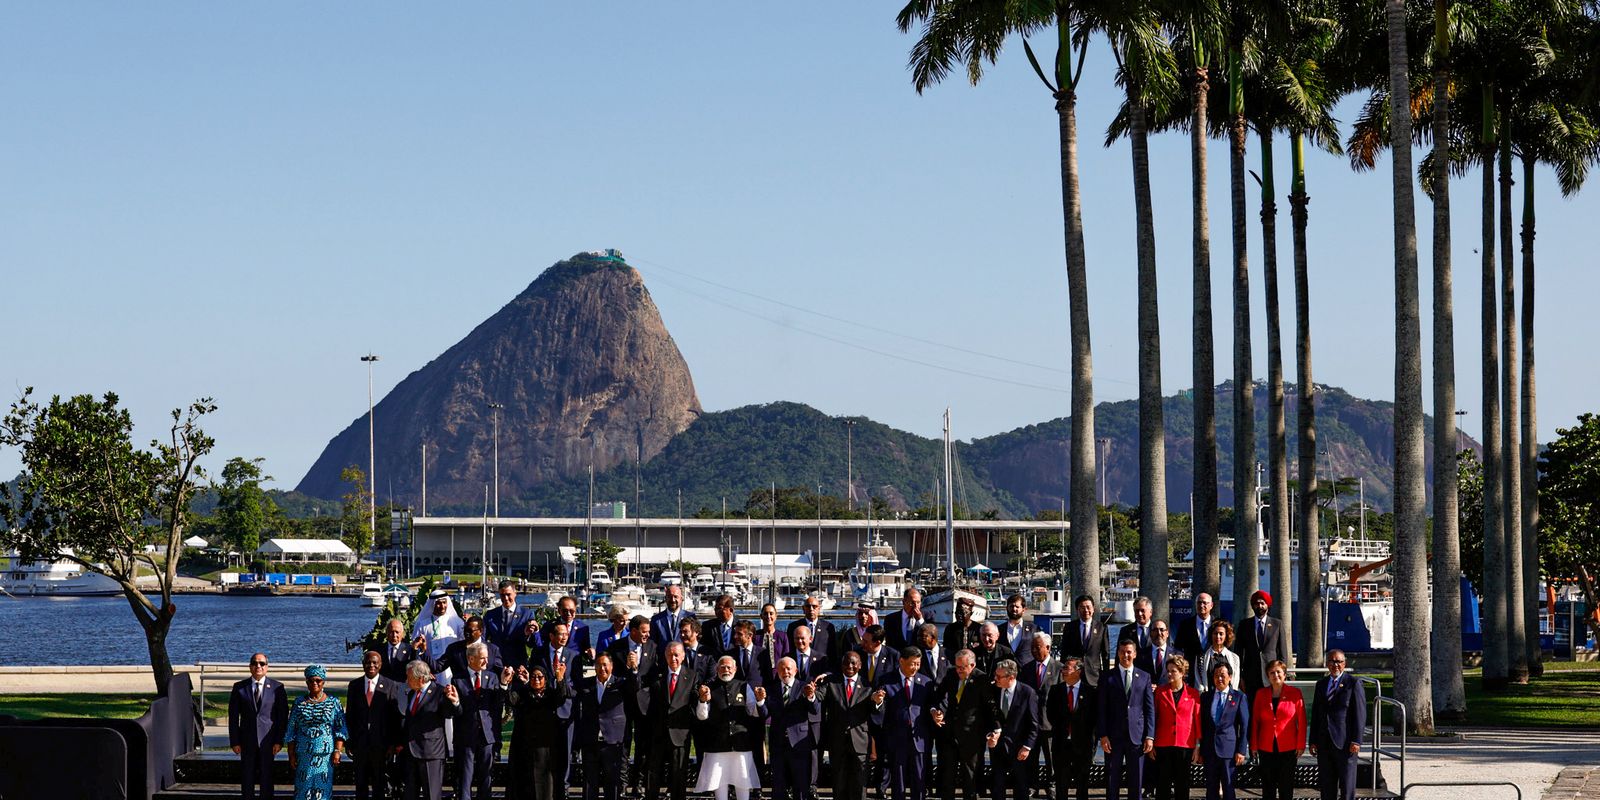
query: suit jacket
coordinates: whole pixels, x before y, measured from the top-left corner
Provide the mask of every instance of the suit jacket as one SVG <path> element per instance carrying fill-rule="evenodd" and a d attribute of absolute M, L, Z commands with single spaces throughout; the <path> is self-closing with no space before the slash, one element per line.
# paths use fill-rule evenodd
<path fill-rule="evenodd" d="M 608 651 L 611 645 L 616 641 L 627 638 L 629 629 L 625 626 L 621 632 L 616 632 L 612 627 L 607 627 L 599 632 L 595 640 L 595 647 L 596 653 Z"/>
<path fill-rule="evenodd" d="M 498 648 L 506 664 L 514 667 L 523 665 L 526 644 L 524 636 L 524 629 L 527 621 L 533 617 L 530 612 L 519 607 L 513 609 L 509 612 L 502 606 L 490 610 L 484 614 L 484 639 L 490 644 Z"/>
<path fill-rule="evenodd" d="M 699 638 L 699 649 L 702 653 L 716 657 L 720 657 L 726 650 L 731 649 L 732 635 L 732 628 L 737 620 L 731 619 L 725 623 L 713 618 L 701 623 Z"/>
<path fill-rule="evenodd" d="M 288 721 L 288 707 L 287 692 L 282 682 L 266 677 L 259 705 L 254 698 L 253 680 L 247 679 L 235 683 L 230 694 L 229 707 L 229 744 L 249 751 L 254 751 L 282 744 Z"/>
<path fill-rule="evenodd" d="M 1197 657 L 1206 646 L 1208 631 L 1202 632 L 1197 628 L 1198 619 L 1196 615 L 1191 614 L 1170 625 L 1171 643 L 1175 644 L 1183 653 L 1186 659 L 1193 665 Z M 1213 615 L 1204 623 L 1208 630 L 1210 624 L 1216 621 L 1217 617 Z"/>
<path fill-rule="evenodd" d="M 772 630 L 769 643 L 768 631 L 762 628 L 754 633 L 753 644 L 762 651 L 770 650 L 774 653 L 773 660 L 774 664 L 783 657 L 789 655 L 793 648 L 789 638 L 785 631 L 776 629 Z"/>
<path fill-rule="evenodd" d="M 1243 693 L 1235 689 L 1229 689 L 1223 702 L 1220 724 L 1214 716 L 1213 705 L 1218 695 L 1217 691 L 1208 691 L 1201 697 L 1201 751 L 1204 756 L 1229 759 L 1236 755 L 1248 755 L 1249 723 L 1248 703 Z"/>
<path fill-rule="evenodd" d="M 448 756 L 445 728 L 445 719 L 455 717 L 459 712 L 459 707 L 449 702 L 440 686 L 433 682 L 428 682 L 418 691 L 421 699 L 415 699 L 409 687 L 402 687 L 396 694 L 396 707 L 402 718 L 403 742 L 408 755 L 414 758 L 429 760 L 442 760 Z M 412 712 L 413 700 L 416 707 Z"/>
<path fill-rule="evenodd" d="M 963 686 L 957 673 L 952 669 L 939 686 L 935 706 L 944 713 L 944 724 L 940 731 L 964 747 L 974 748 L 990 732 L 999 727 L 998 692 L 987 676 L 974 670 Z"/>
<path fill-rule="evenodd" d="M 762 658 L 765 648 L 757 644 L 752 644 L 748 650 L 736 647 L 725 655 L 735 658 L 736 669 L 735 678 L 748 684 L 753 687 L 765 685 L 766 677 L 762 667 Z"/>
<path fill-rule="evenodd" d="M 652 639 L 638 644 L 639 658 L 637 668 L 632 670 L 627 667 L 627 659 L 634 645 L 631 638 L 615 641 L 608 650 L 612 660 L 614 672 L 619 675 L 629 675 L 642 684 L 652 674 L 661 661 L 659 648 Z"/>
<path fill-rule="evenodd" d="M 1081 679 L 1077 685 L 1077 701 L 1069 706 L 1070 688 L 1066 683 L 1058 682 L 1053 686 L 1046 701 L 1046 716 L 1051 728 L 1051 741 L 1054 752 L 1064 759 L 1066 753 L 1074 751 L 1085 753 L 1092 752 L 1097 740 L 1096 731 L 1099 715 L 1096 688 Z"/>
<path fill-rule="evenodd" d="M 968 619 L 964 625 L 962 620 L 953 621 L 945 626 L 941 642 L 941 646 L 950 653 L 957 653 L 962 649 L 971 649 L 979 646 L 982 624 Z"/>
<path fill-rule="evenodd" d="M 1001 734 L 997 747 L 992 749 L 991 758 L 992 763 L 996 758 L 1015 763 L 1020 750 L 1024 748 L 1034 749 L 1039 728 L 1039 699 L 1033 689 L 1020 681 L 1015 681 L 1012 688 L 1013 695 L 1009 709 L 1002 710 L 1003 691 L 997 687 L 994 691 L 998 724 Z"/>
<path fill-rule="evenodd" d="M 853 624 L 836 626 L 833 641 L 834 652 L 829 653 L 836 663 L 840 663 L 843 655 L 851 651 L 860 652 L 861 648 L 861 634 Z"/>
<path fill-rule="evenodd" d="M 1050 691 L 1060 680 L 1060 663 L 1053 658 L 1048 658 L 1044 664 L 1042 681 L 1040 675 L 1040 663 L 1032 658 L 1030 653 L 1028 660 L 1019 662 L 1018 680 L 1034 691 L 1036 706 L 1036 718 L 1040 732 L 1047 733 L 1052 729 L 1046 712 L 1046 705 Z"/>
<path fill-rule="evenodd" d="M 1135 666 L 1145 671 L 1152 676 L 1153 683 L 1157 685 L 1165 683 L 1165 670 L 1167 662 L 1175 655 L 1182 655 L 1180 651 L 1169 642 L 1166 647 L 1158 649 L 1153 643 L 1148 647 L 1136 651 Z M 1186 681 L 1190 676 L 1185 676 Z"/>
<path fill-rule="evenodd" d="M 803 690 L 807 682 L 797 677 L 793 682 L 788 700 L 782 697 L 784 689 L 781 682 L 775 682 L 767 687 L 768 692 L 765 705 L 770 727 L 769 747 L 776 751 L 780 749 L 807 750 L 814 748 L 821 739 L 821 715 L 820 692 L 811 700 L 806 699 Z"/>
<path fill-rule="evenodd" d="M 813 638 L 811 646 L 813 650 L 824 655 L 836 664 L 838 657 L 842 655 L 837 649 L 839 645 L 839 633 L 833 623 L 825 619 L 820 618 L 813 623 L 802 619 L 791 622 L 786 629 L 791 647 L 793 647 L 793 635 L 796 628 L 802 624 L 806 624 L 811 630 Z"/>
<path fill-rule="evenodd" d="M 857 652 L 862 664 L 858 678 L 875 686 L 886 680 L 893 680 L 898 674 L 898 658 L 891 654 L 888 647 L 884 646 L 879 648 L 877 655 L 869 655 L 863 650 Z"/>
<path fill-rule="evenodd" d="M 676 747 L 687 747 L 696 722 L 697 688 L 700 681 L 696 672 L 685 664 L 679 670 L 675 691 L 670 691 L 670 672 L 662 666 L 647 683 L 637 690 L 638 704 L 648 724 L 648 734 L 654 742 L 669 742 Z"/>
<path fill-rule="evenodd" d="M 1307 717 L 1302 693 L 1298 688 L 1285 685 L 1275 711 L 1272 702 L 1272 692 L 1268 686 L 1255 693 L 1250 710 L 1250 747 L 1257 752 L 1291 752 L 1305 748 L 1307 736 Z"/>
<path fill-rule="evenodd" d="M 623 742 L 626 728 L 628 699 L 638 691 L 631 677 L 619 677 L 615 673 L 607 683 L 605 692 L 600 692 L 596 681 L 588 682 L 577 691 L 575 714 L 577 718 L 575 725 L 574 742 L 580 745 L 595 743 L 617 745 Z"/>
<path fill-rule="evenodd" d="M 1056 642 L 1061 656 L 1078 656 L 1083 662 L 1083 677 L 1092 686 L 1097 686 L 1101 672 L 1110 666 L 1110 660 L 1107 632 L 1102 621 L 1093 618 L 1090 622 L 1087 643 L 1083 637 L 1081 631 L 1082 622 L 1076 618 L 1067 623 L 1062 637 Z"/>
<path fill-rule="evenodd" d="M 1015 660 L 1015 655 L 1011 649 L 1002 643 L 998 643 L 993 651 L 988 651 L 981 648 L 973 651 L 975 660 L 976 669 L 980 671 L 992 681 L 995 673 L 995 667 L 1001 660 Z"/>
<path fill-rule="evenodd" d="M 346 717 L 348 735 L 347 746 L 351 752 L 388 748 L 399 742 L 401 722 L 395 700 L 395 693 L 404 686 L 384 677 L 381 673 L 376 677 L 372 703 L 368 704 L 366 696 L 366 677 L 362 676 L 350 681 L 347 688 Z"/>
<path fill-rule="evenodd" d="M 712 676 L 714 672 L 714 665 L 720 656 L 708 654 L 703 648 L 692 651 L 686 651 L 684 666 L 694 670 L 699 676 L 706 677 Z"/>
<path fill-rule="evenodd" d="M 908 639 L 905 632 L 906 619 L 904 610 L 899 610 L 888 615 L 884 618 L 883 625 L 886 635 L 886 643 L 891 649 L 898 651 L 908 646 L 918 646 L 913 628 L 912 637 Z M 919 623 L 928 621 L 925 613 Z"/>
<path fill-rule="evenodd" d="M 466 649 L 467 645 L 466 640 L 457 640 L 451 642 L 440 656 L 432 661 L 430 665 L 435 674 L 443 673 L 447 669 L 451 670 L 452 677 L 459 676 L 469 671 Z M 485 641 L 488 651 L 487 669 L 498 673 L 505 664 L 498 646 Z"/>
<path fill-rule="evenodd" d="M 1266 685 L 1265 666 L 1275 659 L 1290 663 L 1288 639 L 1282 635 L 1282 623 L 1269 615 L 1262 620 L 1263 633 L 1258 637 L 1256 629 L 1256 620 L 1253 616 L 1241 622 L 1236 628 L 1235 650 L 1239 654 L 1242 673 L 1240 682 L 1247 693 L 1253 695 L 1255 690 Z"/>
<path fill-rule="evenodd" d="M 1367 710 L 1364 693 L 1356 679 L 1348 674 L 1342 674 L 1330 698 L 1328 691 L 1330 678 L 1326 676 L 1318 680 L 1315 689 L 1309 723 L 1310 743 L 1322 747 L 1345 749 L 1352 743 L 1359 743 L 1366 723 Z"/>
<path fill-rule="evenodd" d="M 938 652 L 924 650 L 922 662 L 919 672 L 928 677 L 936 685 L 943 681 L 950 668 L 949 651 L 941 646 Z"/>
<path fill-rule="evenodd" d="M 1014 653 L 1023 653 L 1031 650 L 1032 638 L 1037 629 L 1033 621 L 1029 620 L 1020 621 L 1017 634 L 1013 637 L 1009 631 L 1010 622 L 1008 620 L 1003 623 L 997 623 L 1000 633 L 999 644 L 1006 646 Z"/>
<path fill-rule="evenodd" d="M 673 641 L 678 641 L 679 635 L 677 624 L 673 621 L 671 613 L 664 610 L 653 615 L 651 619 L 650 632 L 651 641 L 662 647 Z M 696 619 L 695 615 L 680 607 L 677 613 L 677 623 L 684 619 Z"/>
<path fill-rule="evenodd" d="M 569 647 L 561 651 L 561 659 L 565 666 L 565 677 L 564 682 L 570 685 L 581 676 L 582 667 L 581 662 L 582 656 L 580 652 Z M 549 676 L 549 680 L 552 684 L 555 680 L 554 669 L 554 655 L 551 649 L 547 647 L 538 647 L 531 650 L 528 666 L 531 670 L 533 666 L 543 667 Z"/>
<path fill-rule="evenodd" d="M 470 671 L 456 674 L 452 681 L 460 701 L 458 708 L 458 718 L 454 724 L 456 745 L 479 746 L 495 743 L 505 703 L 505 692 L 498 673 L 486 669 L 481 673 L 482 685 L 475 691 Z"/>
<path fill-rule="evenodd" d="M 1183 686 L 1181 699 L 1175 701 L 1171 689 L 1164 682 L 1153 688 L 1156 713 L 1156 726 L 1155 747 L 1179 747 L 1191 749 L 1197 746 L 1201 739 L 1201 695 L 1195 688 L 1186 684 Z"/>
<path fill-rule="evenodd" d="M 798 671 L 796 680 L 809 681 L 834 670 L 825 653 L 813 645 L 807 657 L 802 657 L 798 650 L 791 650 L 786 656 L 796 661 Z"/>
<path fill-rule="evenodd" d="M 415 660 L 421 657 L 406 641 L 392 646 L 387 641 L 369 649 L 379 652 L 382 657 L 380 668 L 380 675 L 402 685 L 406 683 L 406 668 L 410 661 Z"/>
<path fill-rule="evenodd" d="M 822 685 L 819 697 L 823 712 L 824 744 L 836 761 L 848 752 L 863 758 L 869 754 L 871 719 L 875 709 L 870 696 L 875 687 L 867 683 L 863 672 L 855 676 L 853 688 L 848 697 L 845 688 L 845 675 L 834 674 Z"/>
<path fill-rule="evenodd" d="M 886 750 L 893 757 L 904 758 L 913 753 L 927 753 L 931 745 L 934 731 L 930 713 L 934 705 L 935 688 L 931 680 L 920 673 L 912 677 L 909 694 L 904 675 L 881 686 L 886 695 L 883 703 L 875 710 L 873 721 L 883 732 L 880 755 Z"/>
<path fill-rule="evenodd" d="M 592 646 L 591 632 L 587 624 L 582 619 L 574 619 L 569 628 L 568 649 L 583 651 L 589 650 Z M 546 624 L 533 639 L 532 645 L 534 649 L 548 646 L 551 639 L 551 628 L 556 623 L 552 622 Z"/>
<path fill-rule="evenodd" d="M 1114 745 L 1141 747 L 1143 739 L 1154 739 L 1154 700 L 1150 675 L 1134 667 L 1131 686 L 1123 686 L 1122 669 L 1113 667 L 1103 677 L 1098 693 L 1100 703 L 1099 734 L 1110 739 Z"/>

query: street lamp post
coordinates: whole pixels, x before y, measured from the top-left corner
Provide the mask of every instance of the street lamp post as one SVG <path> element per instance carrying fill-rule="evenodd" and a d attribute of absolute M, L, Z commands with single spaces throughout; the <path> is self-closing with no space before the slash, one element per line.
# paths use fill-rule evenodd
<path fill-rule="evenodd" d="M 846 419 L 845 424 L 847 431 L 847 511 L 853 511 L 854 490 L 853 479 L 853 430 L 856 424 L 856 420 Z"/>
<path fill-rule="evenodd" d="M 1457 447 L 1458 452 L 1465 449 L 1462 428 L 1462 419 L 1468 412 L 1465 410 L 1455 410 L 1456 419 Z"/>
<path fill-rule="evenodd" d="M 498 505 L 499 484 L 498 475 L 498 414 L 505 406 L 497 402 L 490 402 L 489 406 L 492 413 L 492 433 L 493 467 L 492 473 L 493 489 L 492 495 L 493 503 L 492 509 L 495 523 L 490 526 L 489 536 L 491 544 L 490 549 L 490 559 L 493 560 L 493 538 L 496 532 L 497 524 L 500 515 Z"/>
<path fill-rule="evenodd" d="M 369 425 L 369 528 L 375 538 L 376 535 L 375 512 L 375 439 L 373 385 L 373 365 L 380 358 L 370 352 L 359 359 L 368 365 Z"/>

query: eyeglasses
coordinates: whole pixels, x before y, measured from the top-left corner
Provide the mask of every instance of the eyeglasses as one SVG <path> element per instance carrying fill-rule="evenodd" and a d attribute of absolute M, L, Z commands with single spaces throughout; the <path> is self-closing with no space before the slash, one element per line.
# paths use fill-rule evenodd
<path fill-rule="evenodd" d="M 265 667 L 269 666 L 268 661 L 254 660 L 249 663 L 253 667 Z"/>
<path fill-rule="evenodd" d="M 1328 665 L 1342 666 L 1346 664 L 1346 661 L 1342 660 L 1330 660 Z"/>

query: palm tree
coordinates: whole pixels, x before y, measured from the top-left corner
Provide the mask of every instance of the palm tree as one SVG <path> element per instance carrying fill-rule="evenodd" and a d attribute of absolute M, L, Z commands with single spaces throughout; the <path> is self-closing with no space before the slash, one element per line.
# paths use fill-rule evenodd
<path fill-rule="evenodd" d="M 1506 624 L 1509 676 L 1512 683 L 1523 684 L 1529 682 L 1524 608 L 1526 601 L 1523 585 L 1521 540 L 1519 414 L 1519 405 L 1516 339 L 1515 265 L 1512 238 L 1512 165 L 1511 94 L 1503 83 L 1497 95 L 1500 125 L 1499 147 L 1500 193 L 1499 221 L 1501 284 L 1501 401 L 1500 406 L 1504 457 L 1501 464 L 1502 496 L 1502 526 L 1506 551 Z"/>
<path fill-rule="evenodd" d="M 1406 12 L 1404 0 L 1387 0 L 1389 71 L 1388 81 L 1395 237 L 1395 322 L 1396 350 L 1394 418 L 1395 434 L 1394 502 L 1396 524 L 1395 539 L 1395 654 L 1396 696 L 1408 708 L 1407 721 L 1413 734 L 1428 735 L 1434 731 L 1429 668 L 1428 600 L 1426 545 L 1427 530 L 1421 374 L 1421 345 L 1416 234 L 1412 186 L 1410 77 L 1408 67 Z"/>
<path fill-rule="evenodd" d="M 1087 30 L 1074 37 L 1074 22 L 1086 16 L 1102 19 L 1115 18 L 1121 5 L 1111 0 L 1098 0 L 1109 13 L 1085 15 L 1081 7 L 1039 2 L 978 7 L 952 0 L 911 0 L 897 15 L 897 25 L 903 33 L 920 24 L 920 35 L 909 56 L 913 82 L 918 93 L 946 78 L 958 64 L 965 66 L 968 79 L 975 85 L 981 80 L 985 63 L 994 64 L 1006 40 L 1013 34 L 1024 36 L 1053 29 L 1058 43 L 1052 74 L 1047 77 L 1024 40 L 1031 64 L 1051 93 L 1058 117 L 1071 345 L 1070 524 L 1078 534 L 1072 537 L 1072 590 L 1098 596 L 1098 525 L 1094 489 L 1095 477 L 1093 379 L 1086 270 L 1077 153 L 1076 84 L 1072 61 L 1076 45 L 1080 58 L 1088 43 Z"/>

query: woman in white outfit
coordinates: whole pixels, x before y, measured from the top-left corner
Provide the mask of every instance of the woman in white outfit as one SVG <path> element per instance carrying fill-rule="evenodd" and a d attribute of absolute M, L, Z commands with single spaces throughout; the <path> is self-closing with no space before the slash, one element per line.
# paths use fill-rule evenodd
<path fill-rule="evenodd" d="M 751 790 L 760 786 L 753 753 L 762 732 L 762 718 L 760 707 L 764 705 L 764 691 L 736 678 L 736 664 L 732 657 L 724 656 L 716 663 L 714 679 L 699 687 L 696 718 L 710 723 L 705 726 L 699 776 L 694 792 L 714 792 L 716 800 L 728 800 L 727 788 L 731 785 L 736 791 L 737 800 L 748 800 Z"/>
<path fill-rule="evenodd" d="M 1240 657 L 1230 649 L 1234 639 L 1234 628 L 1228 621 L 1218 619 L 1211 625 L 1205 650 L 1196 658 L 1190 680 L 1191 685 L 1202 691 L 1208 690 L 1213 684 L 1211 678 L 1212 673 L 1219 664 L 1227 664 L 1231 675 L 1230 687 L 1237 690 L 1240 671 Z"/>

